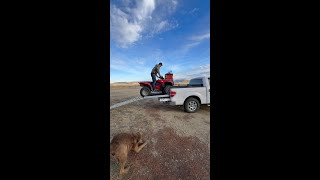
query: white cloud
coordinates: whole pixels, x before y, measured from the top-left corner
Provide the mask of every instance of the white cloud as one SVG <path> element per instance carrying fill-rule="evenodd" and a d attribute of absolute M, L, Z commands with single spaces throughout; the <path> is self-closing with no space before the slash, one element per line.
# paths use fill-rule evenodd
<path fill-rule="evenodd" d="M 126 47 L 131 44 L 135 42 L 140 38 L 140 34 L 143 28 L 143 27 L 136 22 L 130 22 L 129 19 L 128 15 L 119 9 L 114 6 L 111 8 L 110 23 L 110 28 L 111 38 L 121 47 Z"/>
<path fill-rule="evenodd" d="M 149 17 L 155 9 L 155 1 L 153 0 L 138 0 L 136 1 L 137 5 L 137 8 L 133 9 L 132 10 L 133 14 L 136 18 L 139 21 L 143 21 L 144 19 Z"/>
<path fill-rule="evenodd" d="M 141 58 L 129 59 L 131 58 L 125 57 L 113 56 L 111 57 L 110 58 L 110 66 L 111 70 L 121 71 L 125 74 L 122 76 L 129 78 L 129 76 L 136 77 L 138 77 L 144 74 L 149 74 L 151 70 L 150 71 L 150 67 L 147 67 L 145 64 L 145 59 Z"/>
<path fill-rule="evenodd" d="M 136 8 L 131 8 L 127 7 L 122 10 L 114 5 L 111 7 L 110 18 L 110 29 L 111 37 L 120 47 L 125 48 L 137 41 L 141 38 L 141 34 L 144 29 L 144 21 L 150 17 L 155 8 L 155 0 L 136 0 L 137 6 Z M 131 3 L 124 3 L 128 5 Z"/>
<path fill-rule="evenodd" d="M 165 21 L 161 21 L 158 25 L 156 30 L 159 32 L 160 31 L 165 28 L 168 24 L 168 22 L 166 19 Z"/>
<path fill-rule="evenodd" d="M 128 57 L 122 58 L 124 57 L 111 57 L 111 62 L 110 66 L 112 70 L 115 70 L 122 73 L 111 74 L 111 78 L 112 82 L 129 81 L 151 81 L 150 72 L 152 68 L 155 64 L 159 62 L 157 60 L 153 63 L 147 61 L 148 57 L 132 59 Z M 197 77 L 206 76 L 210 76 L 210 64 L 208 64 L 208 57 L 203 59 L 196 59 L 198 66 L 191 65 L 196 61 L 190 61 L 178 63 L 171 62 L 168 60 L 162 60 L 165 66 L 161 70 L 161 74 L 163 75 L 171 69 L 174 75 L 174 80 L 179 80 L 186 79 L 188 80 Z M 156 50 L 153 55 L 161 56 L 161 50 Z M 130 59 L 130 63 L 128 63 Z"/>
<path fill-rule="evenodd" d="M 192 68 L 194 72 L 195 71 L 210 71 L 210 64 L 208 64 L 206 65 Z"/>
<path fill-rule="evenodd" d="M 210 39 L 210 32 L 204 34 L 193 36 L 189 39 L 191 40 L 196 41 L 201 41 L 205 39 Z"/>
<path fill-rule="evenodd" d="M 163 20 L 150 26 L 150 28 L 149 32 L 146 37 L 150 38 L 151 37 L 152 37 L 157 34 L 177 28 L 179 25 L 176 21 L 172 20 L 171 21 L 167 20 Z"/>
<path fill-rule="evenodd" d="M 182 53 L 186 53 L 187 52 L 194 47 L 198 46 L 202 41 L 206 39 L 210 39 L 210 32 L 206 33 L 198 35 L 194 35 L 188 38 L 189 42 L 182 46 L 182 50 L 181 48 Z"/>
<path fill-rule="evenodd" d="M 153 37 L 153 35 L 178 27 L 178 23 L 167 19 L 170 14 L 174 12 L 177 6 L 178 2 L 177 0 L 164 0 L 160 1 L 150 0 L 139 0 L 131 1 L 123 0 L 121 5 L 111 5 L 110 18 L 110 28 L 111 38 L 119 47 L 126 48 L 143 38 L 145 34 L 149 37 Z"/>
<path fill-rule="evenodd" d="M 178 1 L 176 0 L 172 0 L 172 5 L 173 3 L 172 9 L 176 9 L 177 5 L 178 5 Z"/>
<path fill-rule="evenodd" d="M 204 64 L 206 65 L 201 65 L 196 67 L 186 68 L 185 67 L 183 72 L 179 71 L 174 75 L 174 79 L 178 80 L 185 79 L 189 80 L 190 79 L 198 77 L 206 76 L 210 76 L 210 64 Z M 184 73 L 184 72 L 188 72 L 189 73 Z"/>
<path fill-rule="evenodd" d="M 210 73 L 210 64 L 205 64 L 207 65 L 201 65 L 197 67 L 193 67 L 189 70 L 187 71 L 189 72 L 193 72 L 190 74 L 196 74 L 198 75 Z"/>
<path fill-rule="evenodd" d="M 194 10 L 189 11 L 189 14 L 193 14 L 198 11 L 200 10 L 197 8 L 192 9 Z"/>
<path fill-rule="evenodd" d="M 178 0 L 157 0 L 156 3 L 159 8 L 159 11 L 158 12 L 160 16 L 164 15 L 168 15 L 172 13 L 177 9 L 178 5 Z"/>
<path fill-rule="evenodd" d="M 110 68 L 115 70 L 119 70 L 121 71 L 127 69 L 127 63 L 126 65 L 125 61 L 122 60 L 117 58 L 110 58 Z"/>
<path fill-rule="evenodd" d="M 186 52 L 190 49 L 200 44 L 200 42 L 192 42 L 190 43 L 185 45 L 183 49 L 184 52 Z"/>
<path fill-rule="evenodd" d="M 208 72 L 199 73 L 187 74 L 181 74 L 177 73 L 179 74 L 174 74 L 174 80 L 189 80 L 193 78 L 201 77 L 206 76 L 210 76 L 210 71 Z"/>

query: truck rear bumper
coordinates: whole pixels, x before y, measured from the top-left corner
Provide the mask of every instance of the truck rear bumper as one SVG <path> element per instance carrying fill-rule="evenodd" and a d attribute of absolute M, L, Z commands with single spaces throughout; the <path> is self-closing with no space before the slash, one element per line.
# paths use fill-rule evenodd
<path fill-rule="evenodd" d="M 158 98 L 160 102 L 168 103 L 170 105 L 177 105 L 177 102 L 173 101 L 172 102 L 170 98 L 161 97 L 159 98 Z"/>
<path fill-rule="evenodd" d="M 168 104 L 172 105 L 176 105 L 176 102 L 172 102 L 172 101 Z"/>

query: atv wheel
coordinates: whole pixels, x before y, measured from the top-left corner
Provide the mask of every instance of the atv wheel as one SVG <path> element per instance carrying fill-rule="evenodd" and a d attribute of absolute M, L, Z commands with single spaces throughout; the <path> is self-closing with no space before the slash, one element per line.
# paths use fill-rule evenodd
<path fill-rule="evenodd" d="M 170 89 L 172 86 L 171 85 L 167 85 L 167 87 L 166 85 L 163 91 L 163 94 L 169 94 L 170 93 Z"/>
<path fill-rule="evenodd" d="M 142 97 L 149 96 L 151 95 L 151 91 L 149 87 L 144 86 L 142 89 L 141 87 L 140 94 Z"/>
<path fill-rule="evenodd" d="M 190 113 L 194 113 L 195 112 L 199 109 L 200 105 L 199 101 L 197 99 L 193 98 L 188 98 L 185 102 L 184 104 L 184 108 L 186 112 Z"/>

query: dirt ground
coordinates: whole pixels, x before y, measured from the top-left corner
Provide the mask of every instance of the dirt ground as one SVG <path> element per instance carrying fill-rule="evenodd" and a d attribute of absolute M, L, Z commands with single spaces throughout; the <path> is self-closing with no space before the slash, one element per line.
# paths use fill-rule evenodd
<path fill-rule="evenodd" d="M 138 154 L 134 152 L 130 152 L 127 163 L 130 167 L 129 172 L 121 177 L 119 175 L 119 167 L 116 161 L 110 155 L 110 179 L 115 180 L 121 179 L 144 180 L 160 180 L 164 179 L 169 180 L 180 180 L 210 179 L 210 106 L 202 105 L 199 111 L 195 113 L 188 113 L 184 112 L 182 107 L 164 104 L 155 99 L 145 99 L 110 110 L 110 142 L 114 135 L 123 132 L 142 132 L 143 138 L 149 142 Z M 139 96 L 140 87 L 111 87 L 110 92 L 110 106 L 123 101 Z"/>

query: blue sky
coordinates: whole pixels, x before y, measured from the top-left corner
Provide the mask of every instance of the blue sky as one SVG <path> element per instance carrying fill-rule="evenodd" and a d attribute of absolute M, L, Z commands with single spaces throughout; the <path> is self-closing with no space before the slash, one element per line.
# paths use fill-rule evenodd
<path fill-rule="evenodd" d="M 210 0 L 111 0 L 110 7 L 110 82 L 151 81 L 150 73 L 155 64 L 160 62 L 164 63 L 160 70 L 162 76 L 168 71 L 172 70 L 175 80 L 182 79 L 189 79 L 197 76 L 210 75 Z"/>

